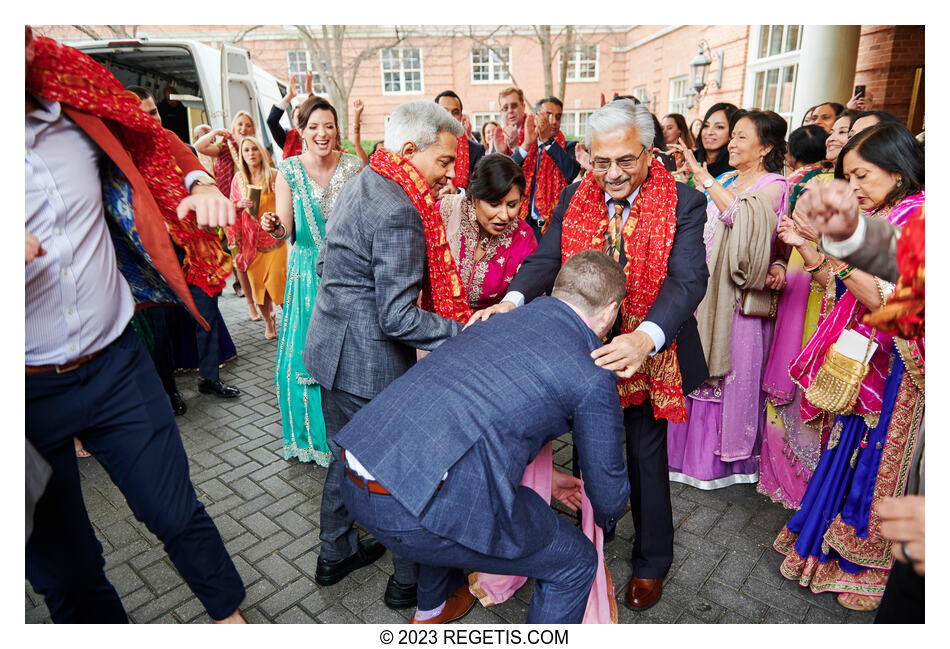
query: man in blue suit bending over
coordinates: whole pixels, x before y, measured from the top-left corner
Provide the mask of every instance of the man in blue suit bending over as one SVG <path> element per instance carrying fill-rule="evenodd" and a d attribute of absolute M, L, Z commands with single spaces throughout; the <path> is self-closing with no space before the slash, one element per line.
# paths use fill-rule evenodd
<path fill-rule="evenodd" d="M 583 251 L 566 262 L 557 277 L 551 297 L 540 298 L 525 307 L 471 327 L 446 342 L 396 380 L 357 413 L 332 441 L 342 447 L 345 464 L 341 495 L 350 514 L 396 554 L 419 562 L 416 623 L 444 623 L 465 615 L 473 603 L 461 568 L 536 578 L 536 586 L 527 617 L 529 623 L 581 623 L 597 567 L 595 548 L 579 529 L 558 514 L 534 491 L 520 485 L 524 470 L 546 443 L 572 429 L 585 486 L 598 525 L 609 531 L 624 512 L 629 489 L 623 454 L 623 418 L 617 396 L 617 375 L 596 365 L 590 356 L 612 326 L 626 287 L 620 266 L 601 251 Z M 553 496 L 562 500 L 576 494 L 580 486 L 571 476 L 555 473 Z"/>

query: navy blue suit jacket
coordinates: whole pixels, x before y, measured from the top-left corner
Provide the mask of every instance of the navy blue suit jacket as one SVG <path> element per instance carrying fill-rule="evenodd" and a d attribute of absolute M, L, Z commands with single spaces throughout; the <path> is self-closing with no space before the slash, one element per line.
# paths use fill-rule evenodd
<path fill-rule="evenodd" d="M 614 373 L 596 367 L 589 353 L 602 343 L 569 305 L 549 296 L 524 307 L 473 325 L 435 350 L 376 396 L 332 440 L 353 454 L 427 530 L 494 557 L 515 558 L 536 552 L 553 538 L 558 516 L 534 491 L 520 485 L 524 470 L 545 443 L 571 430 L 586 488 L 597 524 L 610 530 L 625 510 L 629 487 L 623 452 L 623 422 Z M 445 471 L 449 474 L 439 489 Z"/>
<path fill-rule="evenodd" d="M 480 144 L 466 138 L 468 143 L 469 155 L 469 177 L 471 177 L 476 165 L 481 158 L 485 156 L 485 148 Z"/>
<path fill-rule="evenodd" d="M 709 274 L 705 259 L 705 248 L 702 237 L 706 218 L 706 202 L 703 194 L 681 183 L 676 183 L 677 198 L 676 217 L 676 232 L 668 260 L 667 275 L 655 301 L 645 318 L 659 326 L 665 334 L 665 349 L 677 340 L 677 356 L 681 370 L 684 393 L 688 394 L 698 387 L 709 375 L 697 328 L 694 312 L 705 295 Z M 579 186 L 580 182 L 569 185 L 564 189 L 554 210 L 548 230 L 541 239 L 536 251 L 526 258 L 507 290 L 523 293 L 526 302 L 550 291 L 561 266 L 561 243 L 563 218 L 571 199 Z"/>

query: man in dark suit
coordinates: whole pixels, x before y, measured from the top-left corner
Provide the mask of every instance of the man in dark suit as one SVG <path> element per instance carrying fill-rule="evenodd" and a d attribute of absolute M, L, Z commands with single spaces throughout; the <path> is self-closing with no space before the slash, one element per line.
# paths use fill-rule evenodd
<path fill-rule="evenodd" d="M 594 353 L 600 366 L 616 371 L 622 379 L 634 378 L 641 369 L 657 373 L 643 380 L 652 385 L 670 378 L 665 391 L 646 390 L 628 393 L 624 415 L 633 520 L 636 532 L 632 554 L 633 576 L 627 588 L 626 604 L 635 609 L 643 609 L 657 602 L 673 557 L 673 527 L 669 492 L 666 436 L 667 418 L 656 413 L 673 412 L 679 418 L 685 417 L 685 403 L 669 403 L 699 386 L 708 374 L 693 312 L 704 296 L 708 278 L 702 234 L 705 221 L 705 201 L 700 193 L 672 179 L 650 156 L 654 135 L 653 118 L 645 108 L 627 100 L 618 100 L 601 107 L 589 117 L 587 145 L 592 154 L 592 179 L 570 185 L 562 193 L 548 230 L 535 253 L 527 258 L 509 287 L 509 293 L 501 303 L 473 315 L 472 321 L 507 311 L 550 290 L 552 281 L 561 265 L 564 244 L 576 245 L 570 234 L 584 230 L 585 223 L 593 236 L 585 247 L 604 247 L 614 254 L 628 274 L 628 295 L 611 342 Z M 675 229 L 665 267 L 633 271 L 626 258 L 627 236 L 634 244 L 639 236 L 656 237 L 654 218 L 675 219 Z M 629 289 L 643 273 L 665 275 L 652 303 L 642 304 L 642 319 L 627 311 L 627 299 L 634 300 L 640 294 Z M 663 205 L 656 206 L 648 194 L 659 190 L 663 180 L 670 195 Z M 592 196 L 587 212 L 579 211 L 582 191 Z M 603 204 L 607 203 L 607 232 L 601 230 Z M 653 203 L 651 214 L 641 214 L 641 207 Z M 632 230 L 626 228 L 632 211 L 636 215 Z M 668 367 L 668 373 L 655 372 L 657 364 Z M 655 239 L 650 239 L 649 251 L 658 245 Z M 594 181 L 601 191 L 591 193 Z M 608 245 L 615 234 L 615 245 Z"/>
<path fill-rule="evenodd" d="M 590 250 L 575 255 L 560 271 L 552 294 L 512 313 L 471 327 L 443 345 L 382 392 L 339 433 L 334 442 L 345 450 L 344 501 L 357 520 L 394 552 L 419 561 L 418 609 L 412 623 L 444 623 L 463 616 L 474 602 L 461 569 L 527 576 L 537 580 L 527 618 L 528 623 L 581 623 L 597 568 L 595 547 L 578 528 L 556 513 L 535 491 L 520 485 L 524 471 L 543 445 L 571 429 L 596 523 L 609 531 L 625 510 L 628 488 L 621 446 L 622 415 L 616 396 L 617 376 L 596 366 L 590 356 L 613 323 L 624 292 L 624 277 L 618 265 L 602 252 Z M 581 488 L 578 479 L 556 472 L 551 491 L 556 498 L 566 501 Z"/>
<path fill-rule="evenodd" d="M 322 388 L 322 405 L 329 442 L 354 414 L 415 362 L 417 349 L 431 350 L 462 329 L 459 323 L 420 308 L 417 303 L 427 269 L 426 236 L 419 211 L 400 185 L 368 167 L 343 187 L 337 200 L 316 270 L 322 279 L 311 317 L 304 356 L 305 367 Z M 386 127 L 385 148 L 413 164 L 434 194 L 451 181 L 458 137 L 463 137 L 461 124 L 433 102 L 416 101 L 401 105 L 392 114 Z M 330 586 L 358 567 L 370 564 L 384 553 L 384 547 L 373 541 L 358 544 L 352 518 L 341 501 L 339 491 L 342 468 L 335 454 L 329 465 L 321 502 L 321 547 L 316 574 L 317 584 Z M 394 557 L 394 574 L 388 583 L 384 601 L 391 608 L 407 608 L 415 605 L 416 564 Z"/>
<path fill-rule="evenodd" d="M 523 170 L 529 183 L 526 217 L 527 222 L 531 225 L 537 239 L 541 240 L 543 225 L 550 219 L 558 195 L 577 175 L 582 169 L 575 156 L 576 141 L 567 141 L 559 130 L 563 113 L 563 104 L 560 99 L 551 96 L 540 99 L 534 106 L 535 115 L 527 115 L 524 122 L 525 142 L 514 150 L 511 157 L 523 167 L 526 160 L 532 168 Z M 537 153 L 531 156 L 535 147 Z M 549 196 L 541 195 L 547 191 Z"/>
<path fill-rule="evenodd" d="M 471 125 L 468 121 L 468 117 L 463 114 L 462 102 L 458 95 L 452 90 L 445 90 L 435 97 L 435 102 L 441 106 L 462 124 L 465 136 L 459 138 L 455 166 L 455 177 L 452 182 L 443 188 L 442 194 L 451 193 L 457 193 L 457 189 L 465 189 L 468 184 L 468 180 L 477 163 L 485 154 L 484 146 L 470 139 Z M 459 166 L 464 160 L 466 165 L 463 169 Z"/>

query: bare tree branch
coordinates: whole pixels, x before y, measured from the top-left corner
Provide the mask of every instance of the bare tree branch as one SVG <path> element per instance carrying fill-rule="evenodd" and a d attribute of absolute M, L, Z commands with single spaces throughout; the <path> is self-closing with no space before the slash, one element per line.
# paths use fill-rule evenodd
<path fill-rule="evenodd" d="M 236 44 L 241 42 L 249 33 L 263 26 L 264 25 L 254 25 L 238 33 L 239 34 L 231 41 Z"/>
<path fill-rule="evenodd" d="M 94 30 L 90 26 L 86 25 L 71 25 L 77 30 L 95 40 L 102 40 L 102 37 Z"/>
<path fill-rule="evenodd" d="M 126 30 L 125 26 L 119 25 L 106 25 L 112 31 L 114 35 L 123 38 L 131 38 L 130 34 Z"/>

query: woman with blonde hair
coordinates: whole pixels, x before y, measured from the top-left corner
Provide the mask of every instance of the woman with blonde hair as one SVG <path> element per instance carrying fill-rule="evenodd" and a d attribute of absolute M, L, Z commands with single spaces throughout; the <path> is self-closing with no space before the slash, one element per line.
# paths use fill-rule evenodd
<path fill-rule="evenodd" d="M 251 136 L 245 136 L 240 144 L 240 165 L 230 187 L 230 197 L 237 209 L 235 224 L 228 228 L 229 245 L 232 249 L 235 268 L 244 271 L 248 280 L 249 292 L 254 302 L 259 308 L 266 325 L 265 338 L 270 340 L 277 337 L 273 305 L 283 305 L 287 271 L 287 249 L 283 240 L 277 241 L 261 228 L 260 215 L 275 210 L 275 192 L 276 171 L 268 164 L 266 151 L 260 141 Z"/>
<path fill-rule="evenodd" d="M 230 130 L 214 129 L 197 140 L 194 144 L 196 151 L 213 159 L 213 172 L 218 189 L 225 195 L 229 195 L 232 182 L 240 165 L 240 144 L 243 137 L 256 136 L 256 127 L 253 117 L 245 111 L 239 111 L 233 118 Z M 250 320 L 256 321 L 262 319 L 257 311 L 245 272 L 235 267 L 235 274 L 240 284 L 241 292 L 235 287 L 235 292 L 245 297 L 248 304 Z M 229 155 L 220 155 L 226 149 Z"/>

